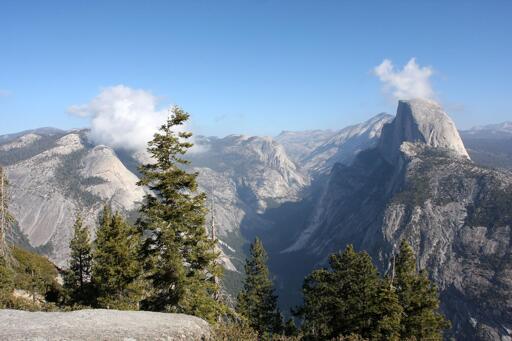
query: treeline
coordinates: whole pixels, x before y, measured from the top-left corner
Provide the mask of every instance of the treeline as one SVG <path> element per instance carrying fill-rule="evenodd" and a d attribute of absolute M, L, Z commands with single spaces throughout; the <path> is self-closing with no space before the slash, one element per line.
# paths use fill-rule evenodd
<path fill-rule="evenodd" d="M 425 271 L 418 271 L 413 250 L 407 242 L 403 241 L 392 265 L 391 271 L 382 277 L 366 252 L 358 252 L 350 245 L 343 251 L 331 255 L 329 259 L 329 267 L 316 270 L 305 278 L 302 291 L 304 304 L 291 312 L 295 319 L 289 319 L 285 322 L 277 306 L 277 301 L 266 263 L 267 256 L 260 240 L 256 239 L 251 246 L 250 255 L 245 264 L 246 277 L 243 289 L 238 298 L 237 311 L 245 318 L 234 329 L 243 335 L 248 335 L 247 328 L 254 331 L 255 339 L 273 339 L 282 335 L 297 340 L 443 340 L 443 332 L 451 325 L 439 311 L 439 299 L 437 289 L 429 280 Z M 296 326 L 295 320 L 302 322 L 299 330 Z"/>
<path fill-rule="evenodd" d="M 181 109 L 175 106 L 169 118 L 148 144 L 148 152 L 154 162 L 140 166 L 141 179 L 139 185 L 149 189 L 139 212 L 139 218 L 134 226 L 127 223 L 119 213 L 113 213 L 108 206 L 103 211 L 94 243 L 91 239 L 81 217 L 77 217 L 74 228 L 74 235 L 70 243 L 69 269 L 63 273 L 63 285 L 54 302 L 56 309 L 74 309 L 84 307 L 125 309 L 139 309 L 162 312 L 174 312 L 196 315 L 214 323 L 230 313 L 220 299 L 219 279 L 221 275 L 221 268 L 217 261 L 219 254 L 215 241 L 209 237 L 205 228 L 205 218 L 207 211 L 205 207 L 206 195 L 198 192 L 197 174 L 186 172 L 183 168 L 188 162 L 182 157 L 192 145 L 188 140 L 192 134 L 182 131 L 181 126 L 190 116 Z M 11 262 L 9 247 L 0 246 L 0 271 L 2 275 L 0 287 L 5 286 L 6 296 L 12 296 L 11 286 L 3 285 L 15 271 L 15 261 Z"/>
<path fill-rule="evenodd" d="M 221 274 L 221 268 L 217 262 L 218 254 L 215 242 L 209 237 L 205 228 L 205 194 L 197 191 L 197 173 L 187 173 L 182 166 L 188 163 L 183 156 L 192 145 L 188 140 L 192 134 L 185 132 L 177 132 L 189 115 L 175 106 L 171 116 L 149 143 L 148 150 L 154 162 L 140 167 L 141 177 L 139 185 L 149 189 L 139 212 L 139 218 L 135 226 L 128 224 L 119 213 L 112 213 L 108 205 L 103 210 L 95 241 L 91 243 L 87 228 L 83 226 L 82 219 L 78 216 L 74 229 L 74 236 L 70 244 L 71 255 L 68 270 L 64 277 L 64 305 L 117 309 L 144 310 L 183 313 L 201 317 L 214 323 L 227 314 L 228 309 L 218 298 L 220 289 L 217 279 Z"/>
<path fill-rule="evenodd" d="M 130 310 L 143 310 L 191 314 L 208 320 L 214 327 L 215 340 L 440 340 L 449 323 L 439 312 L 439 300 L 436 288 L 429 280 L 425 272 L 417 270 L 415 257 L 411 247 L 403 241 L 389 274 L 381 276 L 367 253 L 358 253 L 350 245 L 343 251 L 330 256 L 329 267 L 316 270 L 305 278 L 303 288 L 304 304 L 290 313 L 291 318 L 285 319 L 279 309 L 271 275 L 267 266 L 267 255 L 261 241 L 256 238 L 246 259 L 244 284 L 234 306 L 226 303 L 220 285 L 222 270 L 218 260 L 220 251 L 205 227 L 206 222 L 205 193 L 198 193 L 197 174 L 186 172 L 183 166 L 189 163 L 182 157 L 192 145 L 188 140 L 191 134 L 179 128 L 190 116 L 175 106 L 168 120 L 148 145 L 148 151 L 154 162 L 140 167 L 141 177 L 139 185 L 149 189 L 139 213 L 139 218 L 134 225 L 127 222 L 119 212 L 114 212 L 106 205 L 96 228 L 96 237 L 93 242 L 81 216 L 77 216 L 70 245 L 69 268 L 63 272 L 63 286 L 43 284 L 41 290 L 55 309 L 79 309 L 85 307 Z M 0 255 L 0 307 L 9 307 L 7 298 L 14 287 L 8 279 L 13 276 L 14 263 L 5 252 Z"/>

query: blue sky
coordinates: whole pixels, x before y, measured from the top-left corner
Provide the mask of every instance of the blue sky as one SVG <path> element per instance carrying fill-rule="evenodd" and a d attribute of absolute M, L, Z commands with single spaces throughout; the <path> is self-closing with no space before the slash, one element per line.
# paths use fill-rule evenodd
<path fill-rule="evenodd" d="M 87 104 L 104 89 L 117 85 L 148 91 L 158 99 L 161 106 L 176 103 L 192 114 L 192 129 L 199 134 L 216 135 L 235 133 L 274 135 L 283 130 L 340 128 L 363 120 L 383 111 L 394 113 L 396 105 L 392 95 L 383 92 L 382 83 L 371 71 L 388 58 L 399 70 L 414 56 L 419 67 L 430 67 L 433 72 L 428 81 L 438 99 L 462 128 L 512 119 L 512 19 L 512 1 L 270 1 L 219 0 L 213 1 L 50 1 L 3 0 L 0 5 L 0 134 L 45 126 L 67 128 L 88 126 L 90 119 L 67 114 L 70 106 Z"/>

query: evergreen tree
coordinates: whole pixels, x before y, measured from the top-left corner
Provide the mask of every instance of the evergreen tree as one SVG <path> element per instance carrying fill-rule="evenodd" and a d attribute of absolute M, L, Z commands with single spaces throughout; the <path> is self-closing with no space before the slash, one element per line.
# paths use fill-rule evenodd
<path fill-rule="evenodd" d="M 94 295 L 91 283 L 91 263 L 92 259 L 90 238 L 87 228 L 83 224 L 82 218 L 78 215 L 74 225 L 74 235 L 70 243 L 70 247 L 71 253 L 69 263 L 69 267 L 64 276 L 64 287 L 71 304 L 86 305 L 92 305 L 94 300 Z"/>
<path fill-rule="evenodd" d="M 0 167 L 0 308 L 5 308 L 7 302 L 11 296 L 13 288 L 13 282 L 12 259 L 11 251 L 7 243 L 6 235 L 7 227 L 10 222 L 10 216 L 7 210 L 7 206 L 6 189 L 8 184 L 2 167 Z"/>
<path fill-rule="evenodd" d="M 218 318 L 224 307 L 214 298 L 219 288 L 213 278 L 220 275 L 221 269 L 217 262 L 218 254 L 215 250 L 215 241 L 208 238 L 205 226 L 205 193 L 198 193 L 197 173 L 189 173 L 182 168 L 189 163 L 182 157 L 192 145 L 188 140 L 192 133 L 180 131 L 181 126 L 190 116 L 179 107 L 173 107 L 171 116 L 149 143 L 148 151 L 154 162 L 141 166 L 140 170 L 142 175 L 139 185 L 148 187 L 152 192 L 146 196 L 140 211 L 141 216 L 138 223 L 140 230 L 148 235 L 142 244 L 142 256 L 144 260 L 145 274 L 151 288 L 146 299 L 142 303 L 144 309 L 192 314 L 214 322 Z"/>
<path fill-rule="evenodd" d="M 138 258 L 139 233 L 134 227 L 125 222 L 120 213 L 115 213 L 113 216 L 109 207 L 105 205 L 94 244 L 92 272 L 92 277 L 96 292 L 98 296 L 97 301 L 98 306 L 103 308 L 137 310 L 142 290 L 139 278 L 141 271 Z"/>
<path fill-rule="evenodd" d="M 291 318 L 287 320 L 283 327 L 283 331 L 285 336 L 290 337 L 294 337 L 298 336 L 299 332 L 299 331 L 293 319 Z"/>
<path fill-rule="evenodd" d="M 14 288 L 13 281 L 14 274 L 11 268 L 7 263 L 4 258 L 0 256 L 0 309 L 4 309 L 8 307 L 8 303 L 10 302 Z"/>
<path fill-rule="evenodd" d="M 276 333 L 281 333 L 282 329 L 282 318 L 277 305 L 277 297 L 274 293 L 273 285 L 267 265 L 267 254 L 260 239 L 257 237 L 250 247 L 250 254 L 245 265 L 245 276 L 244 285 L 242 290 L 238 297 L 238 302 L 237 309 L 240 314 L 247 319 L 249 326 L 258 332 L 259 336 Z"/>
<path fill-rule="evenodd" d="M 0 258 L 4 264 L 5 267 L 10 267 L 13 260 L 10 248 L 7 242 L 7 233 L 14 220 L 10 214 L 8 210 L 8 206 L 7 193 L 8 182 L 4 170 L 0 165 Z"/>
<path fill-rule="evenodd" d="M 426 272 L 422 271 L 418 273 L 416 267 L 416 259 L 412 248 L 406 241 L 402 241 L 399 253 L 396 260 L 396 274 L 394 278 L 394 282 L 400 303 L 403 308 L 403 317 L 401 323 L 401 339 L 434 340 L 443 340 L 443 331 L 449 327 L 449 323 L 439 311 L 439 299 L 437 289 L 428 279 Z"/>
<path fill-rule="evenodd" d="M 373 340 L 398 340 L 399 322 L 401 310 L 394 292 L 382 280 L 370 257 L 367 253 L 357 253 L 351 245 L 342 252 L 331 255 L 329 262 L 331 269 L 322 269 L 313 271 L 306 279 L 303 287 L 304 305 L 298 312 L 304 317 L 303 329 L 307 340 L 329 340 L 336 337 L 354 334 Z"/>
<path fill-rule="evenodd" d="M 374 318 L 378 321 L 375 329 L 371 334 L 370 340 L 385 340 L 396 341 L 400 340 L 400 325 L 403 309 L 399 302 L 399 300 L 395 289 L 392 285 L 390 280 L 384 279 L 380 281 L 379 287 L 377 292 L 376 313 Z"/>

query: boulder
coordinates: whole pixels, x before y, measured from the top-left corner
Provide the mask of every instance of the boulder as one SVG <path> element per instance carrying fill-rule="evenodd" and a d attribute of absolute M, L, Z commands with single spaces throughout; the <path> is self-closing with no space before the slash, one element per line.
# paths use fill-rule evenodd
<path fill-rule="evenodd" d="M 168 341 L 181 340 L 206 340 L 210 335 L 210 328 L 207 322 L 197 317 L 181 314 L 160 313 L 141 311 L 131 311 L 99 310 L 82 310 L 70 312 L 31 312 L 12 310 L 0 310 L 0 339 L 14 341 L 22 340 L 55 341 L 64 340 L 68 341 L 81 340 L 121 340 L 125 341 L 162 340 Z"/>

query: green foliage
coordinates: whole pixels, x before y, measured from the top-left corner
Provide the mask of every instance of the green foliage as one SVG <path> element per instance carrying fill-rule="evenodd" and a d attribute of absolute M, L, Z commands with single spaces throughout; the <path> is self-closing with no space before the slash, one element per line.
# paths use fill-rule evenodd
<path fill-rule="evenodd" d="M 260 336 L 257 332 L 245 323 L 240 321 L 238 322 L 225 322 L 214 325 L 212 333 L 211 341 L 271 341 L 297 341 L 301 340 L 301 335 L 298 334 L 289 336 L 277 334 Z M 365 341 L 361 339 L 353 339 L 353 341 Z"/>
<path fill-rule="evenodd" d="M 7 232 L 15 223 L 14 219 L 8 210 L 7 188 L 9 184 L 7 177 L 5 175 L 3 168 L 0 166 L 0 229 L 0 258 L 3 263 L 7 266 L 11 265 L 12 261 L 12 256 L 7 241 Z"/>
<path fill-rule="evenodd" d="M 97 301 L 98 307 L 112 309 L 133 310 L 137 310 L 142 293 L 142 286 L 139 280 L 141 273 L 140 264 L 138 260 L 138 249 L 140 236 L 137 230 L 126 222 L 119 213 L 115 213 L 113 216 L 109 207 L 105 206 L 94 244 L 92 271 L 92 281 L 94 285 L 97 296 Z"/>
<path fill-rule="evenodd" d="M 295 337 L 299 335 L 299 331 L 296 325 L 294 320 L 291 318 L 287 320 L 283 327 L 283 332 L 285 336 L 291 337 Z"/>
<path fill-rule="evenodd" d="M 501 189 L 496 183 L 491 185 L 491 190 L 478 193 L 476 205 L 470 205 L 468 208 L 468 214 L 466 220 L 466 224 L 470 226 L 500 226 L 512 224 L 512 186 Z"/>
<path fill-rule="evenodd" d="M 5 259 L 2 257 L 0 257 L 0 309 L 7 308 L 7 303 L 11 296 L 14 289 L 14 273 L 10 267 L 6 263 Z"/>
<path fill-rule="evenodd" d="M 368 253 L 357 253 L 351 245 L 342 252 L 331 255 L 329 262 L 331 269 L 321 269 L 313 271 L 305 280 L 303 288 L 304 300 L 304 305 L 298 312 L 304 318 L 303 331 L 307 340 L 329 340 L 340 336 L 355 334 L 373 340 L 398 340 L 400 321 L 401 307 L 397 304 L 398 300 L 390 284 L 381 279 Z"/>
<path fill-rule="evenodd" d="M 350 334 L 352 335 L 344 336 L 339 336 L 332 339 L 332 341 L 368 341 L 368 339 L 366 339 L 356 334 Z M 384 338 L 383 340 L 385 340 Z"/>
<path fill-rule="evenodd" d="M 439 311 L 439 299 L 436 287 L 429 280 L 426 273 L 422 271 L 418 273 L 416 267 L 416 260 L 412 247 L 404 240 L 401 244 L 399 253 L 396 260 L 396 273 L 393 283 L 396 289 L 400 304 L 403 308 L 403 317 L 401 321 L 401 339 L 433 340 L 443 340 L 443 330 L 449 328 L 449 323 Z"/>
<path fill-rule="evenodd" d="M 93 287 L 91 281 L 91 270 L 92 256 L 90 239 L 88 230 L 83 224 L 82 218 L 78 215 L 74 227 L 74 236 L 70 243 L 71 256 L 69 262 L 69 268 L 64 275 L 64 288 L 68 299 L 67 303 L 71 305 L 75 304 L 88 306 L 94 304 L 94 296 Z"/>
<path fill-rule="evenodd" d="M 250 327 L 257 331 L 259 335 L 281 333 L 282 329 L 282 318 L 277 305 L 277 297 L 274 293 L 273 285 L 267 265 L 267 254 L 260 239 L 257 237 L 251 245 L 250 254 L 246 261 L 245 268 L 245 277 L 243 289 L 238 296 L 237 310 L 242 316 L 246 318 Z"/>
<path fill-rule="evenodd" d="M 384 279 L 380 281 L 378 288 L 376 304 L 376 316 L 378 316 L 378 321 L 375 329 L 371 334 L 369 338 L 372 340 L 399 340 L 399 328 L 403 312 L 403 308 L 400 304 L 398 297 L 395 290 L 392 286 L 389 280 Z"/>
<path fill-rule="evenodd" d="M 228 322 L 220 323 L 215 325 L 213 329 L 212 341 L 238 341 L 242 340 L 247 341 L 259 341 L 257 332 L 246 324 L 242 323 Z"/>
<path fill-rule="evenodd" d="M 15 261 L 13 268 L 15 274 L 14 277 L 14 285 L 17 289 L 21 289 L 36 295 L 40 295 L 44 297 L 50 292 L 55 291 L 59 291 L 59 285 L 57 281 L 58 272 L 54 265 L 46 258 L 18 247 L 13 247 L 13 254 Z"/>
<path fill-rule="evenodd" d="M 174 106 L 171 116 L 149 143 L 148 152 L 156 162 L 141 166 L 140 171 L 142 175 L 139 185 L 148 187 L 152 193 L 147 195 L 140 210 L 141 217 L 138 222 L 138 228 L 148 236 L 142 243 L 141 255 L 144 260 L 144 273 L 150 289 L 147 297 L 142 303 L 142 308 L 157 311 L 177 312 L 195 315 L 214 322 L 224 310 L 224 306 L 215 299 L 220 288 L 214 278 L 220 276 L 222 270 L 216 261 L 218 254 L 215 250 L 215 242 L 208 238 L 205 227 L 205 193 L 198 193 L 197 173 L 187 173 L 183 168 L 188 162 L 182 157 L 192 145 L 188 140 L 192 134 L 187 132 L 178 132 L 189 115 L 179 108 Z"/>
<path fill-rule="evenodd" d="M 35 311 L 38 310 L 52 310 L 57 309 L 55 305 L 61 301 L 62 297 L 61 287 L 57 281 L 58 272 L 54 265 L 44 257 L 15 246 L 11 249 L 13 260 L 9 266 L 2 259 L 0 262 L 0 308 L 18 309 Z M 13 294 L 15 289 L 21 291 L 25 297 L 17 296 Z"/>
<path fill-rule="evenodd" d="M 424 204 L 426 200 L 431 199 L 441 200 L 438 193 L 436 196 L 432 192 L 429 173 L 452 162 L 451 159 L 451 154 L 445 150 L 434 148 L 428 148 L 419 155 L 419 162 L 414 165 L 414 170 L 408 178 L 403 189 L 394 195 L 393 202 L 399 203 L 411 206 L 420 206 Z"/>

